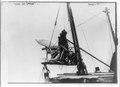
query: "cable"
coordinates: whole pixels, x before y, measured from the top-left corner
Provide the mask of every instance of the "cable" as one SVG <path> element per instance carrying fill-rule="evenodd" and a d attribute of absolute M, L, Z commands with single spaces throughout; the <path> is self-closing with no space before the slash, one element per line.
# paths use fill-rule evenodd
<path fill-rule="evenodd" d="M 74 70 L 73 69 L 72 73 L 77 69 L 77 65 Z"/>
<path fill-rule="evenodd" d="M 95 18 L 103 12 L 101 12 L 99 13 L 94 15 L 83 22 L 76 26 L 77 27 L 82 26 L 80 25 L 84 24 L 89 21 Z M 72 31 L 70 30 L 66 31 L 68 32 Z"/>
<path fill-rule="evenodd" d="M 92 15 L 94 16 L 92 17 L 96 16 L 97 18 L 101 19 L 105 22 L 108 22 L 106 20 L 98 16 L 97 16 L 97 13 L 95 16 L 92 12 L 90 12 L 90 11 L 85 9 L 85 8 L 82 7 L 82 11 L 83 9 L 87 11 L 86 12 Z M 98 12 L 98 15 L 100 14 Z M 113 23 L 112 25 L 114 25 Z M 100 12 L 101 14 L 101 11 Z"/>
<path fill-rule="evenodd" d="M 58 17 L 60 9 L 60 7 L 59 7 L 56 18 L 53 31 L 52 30 L 52 34 L 49 46 L 50 47 L 52 40 L 54 33 L 57 22 Z"/>
<path fill-rule="evenodd" d="M 88 49 L 90 53 L 91 53 L 88 43 L 88 41 L 87 40 L 83 29 L 81 25 L 81 29 L 83 33 L 83 35 L 87 44 Z M 95 65 L 92 57 L 92 61 L 95 68 Z"/>
<path fill-rule="evenodd" d="M 76 26 L 77 27 L 78 27 L 83 24 L 84 24 L 89 21 L 93 19 L 102 13 L 102 12 L 99 13 L 94 15 L 83 22 Z"/>
<path fill-rule="evenodd" d="M 54 46 L 58 43 L 58 39 L 54 44 L 53 46 Z"/>
<path fill-rule="evenodd" d="M 85 9 L 87 13 L 92 14 L 90 15 L 95 15 L 91 12 L 89 12 L 91 11 L 84 8 L 82 6 L 82 10 L 84 10 L 85 12 Z M 98 16 L 97 15 L 98 18 L 104 20 L 102 21 L 108 22 L 102 18 Z M 104 5 L 104 7 L 105 7 L 105 6 Z"/>

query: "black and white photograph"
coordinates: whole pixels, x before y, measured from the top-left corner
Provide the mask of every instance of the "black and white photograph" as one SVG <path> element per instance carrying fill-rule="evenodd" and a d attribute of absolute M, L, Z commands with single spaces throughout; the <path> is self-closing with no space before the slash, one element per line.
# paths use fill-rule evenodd
<path fill-rule="evenodd" d="M 1 61 L 3 73 L 7 78 L 7 80 L 2 77 L 3 81 L 10 85 L 11 84 L 53 84 L 57 83 L 62 84 L 73 84 L 71 83 L 80 84 L 118 84 L 118 56 L 117 58 L 118 53 L 117 51 L 119 43 L 118 38 L 117 11 L 117 2 L 88 2 L 76 1 L 78 2 L 70 1 L 50 1 L 52 2 L 46 1 L 2 1 L 1 4 Z"/>

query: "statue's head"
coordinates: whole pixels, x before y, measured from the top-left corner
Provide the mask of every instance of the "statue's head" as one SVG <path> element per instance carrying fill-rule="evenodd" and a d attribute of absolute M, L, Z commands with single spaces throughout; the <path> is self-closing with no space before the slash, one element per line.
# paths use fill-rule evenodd
<path fill-rule="evenodd" d="M 63 32 L 61 33 L 66 35 L 67 33 L 65 29 L 62 31 Z"/>

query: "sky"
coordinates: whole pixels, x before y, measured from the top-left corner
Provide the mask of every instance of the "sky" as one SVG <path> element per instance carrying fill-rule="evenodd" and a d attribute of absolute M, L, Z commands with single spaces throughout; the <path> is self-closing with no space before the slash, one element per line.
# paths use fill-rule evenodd
<path fill-rule="evenodd" d="M 41 39 L 50 41 L 58 9 L 59 9 L 60 6 L 60 11 L 58 17 L 57 26 L 56 26 L 52 42 L 54 43 L 56 42 L 60 32 L 65 28 L 66 32 L 70 30 L 65 3 L 35 3 L 31 5 L 27 3 L 12 3 L 4 2 L 1 7 L 2 9 L 2 14 L 1 12 L 2 17 L 1 30 L 1 39 L 2 55 L 3 59 L 7 59 L 8 75 L 8 81 L 11 82 L 42 82 L 44 81 L 42 73 L 42 67 L 41 63 L 44 59 L 46 55 L 45 52 L 40 49 L 44 47 L 38 44 L 35 40 L 36 39 Z M 110 12 L 110 17 L 113 29 L 114 31 L 115 27 L 114 25 L 115 23 L 115 14 L 114 10 L 115 8 L 113 3 L 103 3 L 92 5 L 88 5 L 88 3 L 71 3 L 71 6 L 75 23 L 78 38 L 80 47 L 81 47 L 92 54 L 100 59 L 109 65 L 110 65 L 111 56 L 114 51 L 114 46 L 110 30 L 110 28 L 106 15 L 103 11 L 107 6 Z M 97 66 L 100 66 L 101 71 L 107 71 L 110 69 L 109 68 L 87 55 L 83 52 L 81 50 L 82 57 L 86 65 L 89 72 L 94 72 L 94 68 Z M 70 67 L 64 66 L 55 66 L 51 65 L 53 66 L 48 66 L 49 69 L 51 73 L 50 72 L 50 77 L 56 76 L 57 74 L 69 72 L 76 72 L 75 65 L 74 67 L 68 66 Z M 67 37 L 68 39 L 72 40 L 71 34 L 72 33 L 68 32 Z"/>

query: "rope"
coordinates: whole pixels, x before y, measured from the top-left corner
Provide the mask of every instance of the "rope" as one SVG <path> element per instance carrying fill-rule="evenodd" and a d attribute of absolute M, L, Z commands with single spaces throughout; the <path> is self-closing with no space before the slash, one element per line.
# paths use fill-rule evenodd
<path fill-rule="evenodd" d="M 52 30 L 52 34 L 49 46 L 50 47 L 52 40 L 54 33 L 57 22 L 58 17 L 60 9 L 60 7 L 59 7 L 56 18 L 53 31 Z"/>
<path fill-rule="evenodd" d="M 88 49 L 91 54 L 91 51 L 89 47 L 88 42 L 87 40 L 83 29 L 81 25 L 81 29 L 83 33 L 83 35 L 87 44 Z M 95 68 L 95 65 L 93 59 L 92 60 L 94 66 Z"/>
<path fill-rule="evenodd" d="M 82 7 L 82 10 L 84 10 L 86 12 L 92 15 L 95 15 L 90 10 L 88 10 L 83 7 Z M 104 22 L 108 22 L 104 19 L 98 16 L 95 16 L 98 17 L 99 19 L 102 19 Z M 85 10 L 86 10 L 86 11 Z"/>
<path fill-rule="evenodd" d="M 58 43 L 58 39 L 54 44 L 53 46 L 54 46 Z"/>
<path fill-rule="evenodd" d="M 76 66 L 75 69 L 71 72 L 73 73 L 77 68 Z"/>
<path fill-rule="evenodd" d="M 94 15 L 92 12 L 91 12 L 87 10 L 86 13 L 87 12 L 92 15 L 93 15 L 93 16 L 88 19 L 82 23 L 81 23 L 75 27 L 78 27 L 83 24 L 84 24 L 89 21 L 96 17 L 103 20 L 104 22 L 108 22 L 106 20 L 98 16 L 99 15 L 103 12 L 101 12 L 99 13 Z M 112 24 L 110 25 L 116 25 L 114 24 L 110 23 Z M 68 30 L 69 33 L 71 30 Z M 82 9 L 86 10 L 85 8 Z"/>
<path fill-rule="evenodd" d="M 101 12 L 99 13 L 94 15 L 83 22 L 76 26 L 77 27 L 78 27 L 83 24 L 84 24 L 89 21 L 95 18 L 103 12 Z"/>
<path fill-rule="evenodd" d="M 104 21 L 104 22 L 108 22 L 106 20 L 98 16 L 100 13 L 101 15 L 101 12 L 97 14 L 94 15 L 93 13 L 86 9 L 82 7 L 83 10 L 86 10 L 86 12 L 92 15 L 93 15 L 93 18 L 95 16 L 100 19 Z M 115 24 L 110 23 L 113 25 Z M 92 18 L 91 16 L 90 20 Z M 89 19 L 88 18 L 88 20 L 89 20 Z M 81 22 L 81 24 L 82 24 L 82 23 Z M 79 25 L 80 25 L 80 24 L 79 23 Z"/>
<path fill-rule="evenodd" d="M 103 12 L 101 12 L 99 13 L 94 15 L 83 22 L 76 26 L 77 27 L 81 26 L 82 25 L 91 20 L 95 18 Z M 72 31 L 70 30 L 66 31 L 68 32 Z"/>

